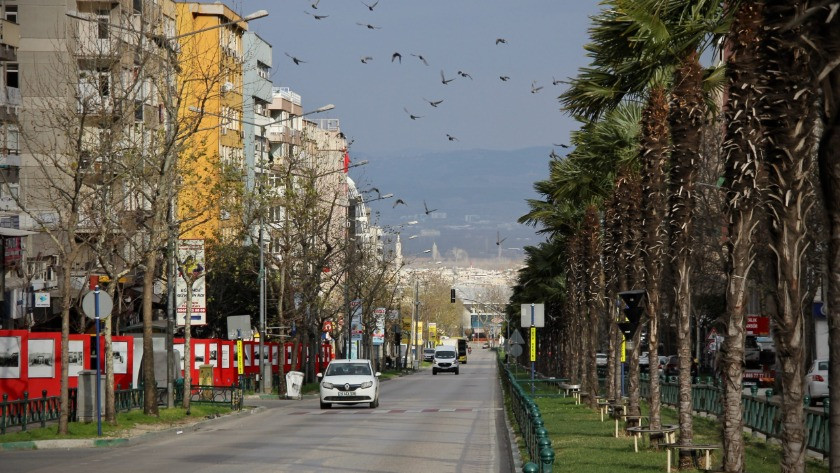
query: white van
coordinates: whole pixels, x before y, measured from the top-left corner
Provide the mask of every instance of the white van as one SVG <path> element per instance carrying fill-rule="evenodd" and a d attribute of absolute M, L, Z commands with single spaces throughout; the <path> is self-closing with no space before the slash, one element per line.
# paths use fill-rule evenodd
<path fill-rule="evenodd" d="M 459 365 L 457 353 L 457 347 L 448 345 L 442 345 L 435 348 L 432 371 L 434 376 L 441 372 L 454 372 L 457 376 L 459 373 Z"/>

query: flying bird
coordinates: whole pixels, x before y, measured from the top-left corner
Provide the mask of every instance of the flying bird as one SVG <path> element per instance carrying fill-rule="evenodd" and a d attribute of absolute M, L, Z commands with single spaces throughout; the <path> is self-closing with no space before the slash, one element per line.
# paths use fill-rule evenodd
<path fill-rule="evenodd" d="M 424 98 L 422 99 L 424 100 L 430 104 L 431 106 L 436 108 L 437 106 L 443 102 L 443 100 L 432 101 Z"/>
<path fill-rule="evenodd" d="M 396 206 L 400 204 L 407 205 L 402 199 L 398 198 L 394 203 L 392 207 L 395 208 Z"/>
<path fill-rule="evenodd" d="M 366 27 L 368 29 L 374 30 L 377 29 L 381 29 L 381 27 L 379 27 L 369 24 L 358 22 L 355 24 Z"/>
<path fill-rule="evenodd" d="M 319 15 L 311 13 L 307 11 L 304 11 L 304 13 L 310 15 L 314 17 L 314 19 L 319 20 L 323 19 L 328 17 L 330 15 Z"/>
<path fill-rule="evenodd" d="M 450 141 L 459 141 L 456 137 L 452 136 L 453 135 L 446 134 L 447 139 Z"/>
<path fill-rule="evenodd" d="M 443 70 L 441 70 L 441 79 L 443 84 L 445 85 L 454 80 L 456 79 L 454 78 L 450 79 L 446 79 Z"/>
<path fill-rule="evenodd" d="M 317 9 L 317 6 L 320 0 L 315 0 L 313 4 L 311 4 L 311 6 L 313 9 Z"/>
<path fill-rule="evenodd" d="M 501 44 L 507 44 L 507 40 L 503 38 L 497 38 L 495 42 L 496 45 Z"/>
<path fill-rule="evenodd" d="M 425 214 L 428 215 L 433 212 L 439 209 L 429 209 L 424 199 L 424 201 L 423 201 L 425 212 Z"/>
<path fill-rule="evenodd" d="M 421 61 L 427 66 L 429 65 L 426 59 L 421 55 L 412 53 L 411 56 L 417 57 L 420 61 Z"/>
<path fill-rule="evenodd" d="M 404 106 L 404 111 L 408 114 L 412 120 L 415 120 L 419 118 L 423 118 L 422 116 L 418 116 L 414 115 L 410 112 Z"/>
<path fill-rule="evenodd" d="M 553 144 L 554 146 L 558 146 L 564 148 L 569 148 L 569 145 L 565 144 L 561 144 L 563 143 L 559 144 Z"/>
<path fill-rule="evenodd" d="M 380 0 L 377 0 L 377 1 L 370 5 L 364 2 L 360 2 L 362 3 L 371 11 L 373 11 L 376 6 L 378 5 L 379 1 Z"/>
<path fill-rule="evenodd" d="M 373 57 L 369 56 L 365 56 L 361 58 L 361 61 L 363 64 L 367 64 L 369 60 L 370 61 L 373 60 Z"/>
<path fill-rule="evenodd" d="M 549 155 L 550 158 L 555 159 L 559 159 L 561 156 L 556 153 L 554 149 L 552 149 Z"/>
<path fill-rule="evenodd" d="M 505 82 L 509 80 L 511 78 L 508 76 L 499 76 L 500 80 L 504 81 Z"/>
<path fill-rule="evenodd" d="M 400 64 L 401 63 L 402 55 L 398 52 L 394 52 L 391 57 L 391 62 L 394 62 L 395 59 L 399 60 Z"/>
<path fill-rule="evenodd" d="M 287 57 L 291 58 L 295 65 L 299 65 L 302 63 L 306 63 L 306 61 L 304 61 L 298 58 L 291 55 L 287 52 L 284 52 L 284 53 Z"/>
<path fill-rule="evenodd" d="M 531 89 L 531 93 L 534 94 L 540 91 L 543 87 L 543 86 L 536 87 L 536 81 L 532 81 Z"/>
<path fill-rule="evenodd" d="M 552 78 L 552 85 L 557 86 L 555 85 L 559 85 L 563 82 L 562 81 L 558 80 L 553 77 Z"/>
<path fill-rule="evenodd" d="M 470 74 L 467 73 L 459 70 L 458 72 L 456 73 L 462 77 L 468 78 L 472 80 L 473 79 Z"/>

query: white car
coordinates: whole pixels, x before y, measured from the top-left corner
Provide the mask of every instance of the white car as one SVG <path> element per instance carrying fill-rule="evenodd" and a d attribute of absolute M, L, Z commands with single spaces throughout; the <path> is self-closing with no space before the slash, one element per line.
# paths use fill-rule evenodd
<path fill-rule="evenodd" d="M 320 409 L 328 409 L 333 404 L 351 404 L 368 403 L 370 408 L 376 408 L 379 404 L 379 377 L 382 373 L 373 371 L 370 360 L 360 359 L 343 359 L 331 361 L 324 373 L 318 373 L 317 376 L 321 379 L 320 386 Z"/>
<path fill-rule="evenodd" d="M 814 406 L 818 400 L 823 400 L 829 397 L 828 368 L 829 360 L 815 360 L 805 376 L 806 384 L 806 389 L 805 394 L 810 396 L 810 405 Z"/>

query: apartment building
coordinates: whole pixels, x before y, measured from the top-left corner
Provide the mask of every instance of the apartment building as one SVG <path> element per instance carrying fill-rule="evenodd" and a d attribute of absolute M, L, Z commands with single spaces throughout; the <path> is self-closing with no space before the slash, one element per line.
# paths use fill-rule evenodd
<path fill-rule="evenodd" d="M 202 115 L 199 130 L 179 157 L 182 184 L 178 197 L 178 217 L 182 221 L 181 238 L 188 238 L 231 241 L 244 231 L 241 220 L 237 218 L 243 205 L 241 183 L 246 172 L 245 139 L 243 109 L 243 68 L 246 56 L 243 45 L 243 36 L 249 27 L 241 16 L 223 3 L 177 2 L 177 34 L 183 38 L 179 41 L 180 87 L 188 103 L 179 110 L 185 120 L 196 114 Z"/>
<path fill-rule="evenodd" d="M 94 0 L 2 0 L 2 88 L 3 134 L 3 189 L 0 195 L 0 226 L 36 231 L 34 235 L 21 238 L 17 249 L 22 257 L 14 272 L 3 272 L 11 284 L 7 300 L 11 310 L 24 312 L 23 326 L 27 327 L 54 319 L 57 303 L 49 307 L 32 307 L 32 292 L 58 297 L 58 282 L 67 241 L 88 242 L 107 235 L 113 252 L 127 252 L 132 240 L 142 240 L 143 222 L 148 216 L 148 196 L 137 187 L 142 180 L 136 175 L 129 179 L 127 170 L 133 157 L 147 155 L 155 145 L 154 137 L 168 122 L 160 92 L 169 89 L 163 71 L 172 69 L 166 59 L 171 48 L 160 39 L 174 36 L 175 3 L 170 0 L 114 0 L 106 2 Z M 77 290 L 90 275 L 101 272 L 90 246 L 84 245 L 81 254 L 73 260 L 70 278 Z M 10 116 L 19 106 L 17 118 Z"/>

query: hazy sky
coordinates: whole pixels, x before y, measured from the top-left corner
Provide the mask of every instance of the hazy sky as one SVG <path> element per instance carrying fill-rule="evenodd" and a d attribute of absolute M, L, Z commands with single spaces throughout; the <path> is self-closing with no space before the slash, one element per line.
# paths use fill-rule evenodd
<path fill-rule="evenodd" d="M 569 131 L 576 128 L 575 122 L 561 112 L 556 98 L 565 86 L 552 84 L 553 80 L 565 80 L 586 63 L 583 46 L 587 39 L 588 18 L 599 10 L 596 0 L 380 0 L 372 12 L 359 0 L 319 0 L 316 10 L 311 7 L 314 0 L 240 0 L 227 2 L 244 15 L 265 8 L 271 15 L 252 22 L 250 28 L 273 46 L 273 83 L 302 94 L 304 112 L 332 102 L 337 108 L 318 117 L 339 118 L 342 131 L 354 141 L 351 152 L 382 155 L 414 150 L 489 149 L 512 149 L 568 142 Z M 306 62 L 296 66 L 285 52 Z M 394 51 L 402 54 L 402 62 L 390 60 Z M 423 100 L 444 101 L 435 109 Z M 453 82 L 441 84 L 441 70 Z M 429 63 L 428 67 L 411 53 L 422 55 Z M 374 58 L 364 65 L 361 60 L 365 55 Z M 372 29 L 356 23 L 368 24 L 382 29 Z M 421 118 L 413 120 L 404 109 Z M 473 79 L 457 75 L 460 70 Z M 318 21 L 314 15 L 329 15 Z M 532 94 L 532 86 L 543 88 Z M 447 133 L 458 139 L 450 142 Z M 507 43 L 495 44 L 500 37 Z M 506 82 L 498 77 L 510 76 Z"/>

